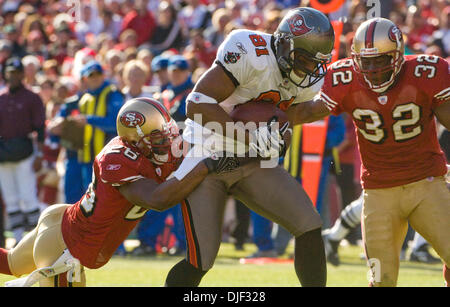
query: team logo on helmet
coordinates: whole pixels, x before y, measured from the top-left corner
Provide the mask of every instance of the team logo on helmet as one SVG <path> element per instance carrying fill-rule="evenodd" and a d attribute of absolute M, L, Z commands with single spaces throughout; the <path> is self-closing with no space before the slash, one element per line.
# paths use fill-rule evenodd
<path fill-rule="evenodd" d="M 295 15 L 286 21 L 288 22 L 289 28 L 293 35 L 298 36 L 303 35 L 311 31 L 313 29 L 309 27 L 306 24 L 302 15 Z"/>
<path fill-rule="evenodd" d="M 397 27 L 396 26 L 392 26 L 389 30 L 389 31 L 388 35 L 390 40 L 394 42 L 401 41 L 402 41 L 402 34 L 401 30 Z"/>
<path fill-rule="evenodd" d="M 127 111 L 120 117 L 120 121 L 123 126 L 130 128 L 134 128 L 138 126 L 142 126 L 144 124 L 145 120 L 145 119 L 144 115 L 136 111 Z"/>

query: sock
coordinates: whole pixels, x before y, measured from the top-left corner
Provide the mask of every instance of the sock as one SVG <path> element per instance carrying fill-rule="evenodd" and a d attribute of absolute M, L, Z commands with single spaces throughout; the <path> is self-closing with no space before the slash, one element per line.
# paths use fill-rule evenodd
<path fill-rule="evenodd" d="M 363 193 L 359 198 L 355 200 L 343 209 L 340 215 L 341 221 L 347 225 L 349 229 L 356 227 L 361 221 L 361 216 L 363 205 Z"/>
<path fill-rule="evenodd" d="M 345 238 L 350 231 L 350 228 L 348 228 L 346 223 L 342 223 L 340 218 L 338 218 L 333 226 L 330 230 L 329 235 L 328 233 L 328 238 L 333 241 L 339 241 L 339 242 L 344 238 Z"/>
<path fill-rule="evenodd" d="M 13 275 L 10 270 L 8 262 L 8 252 L 6 249 L 0 248 L 0 273 L 3 274 L 9 275 Z"/>
<path fill-rule="evenodd" d="M 324 245 L 321 234 L 321 228 L 316 229 L 305 233 L 295 239 L 295 259 L 294 263 L 296 272 L 300 282 L 303 287 L 322 287 L 326 286 L 327 273 L 326 260 Z"/>
<path fill-rule="evenodd" d="M 446 287 L 450 287 L 450 268 L 446 265 L 444 263 L 443 269 L 443 273 L 445 281 L 445 283 Z"/>
<path fill-rule="evenodd" d="M 168 287 L 197 287 L 201 281 L 203 277 L 207 272 L 196 268 L 184 259 L 176 264 L 169 272 L 166 279 L 165 286 Z"/>

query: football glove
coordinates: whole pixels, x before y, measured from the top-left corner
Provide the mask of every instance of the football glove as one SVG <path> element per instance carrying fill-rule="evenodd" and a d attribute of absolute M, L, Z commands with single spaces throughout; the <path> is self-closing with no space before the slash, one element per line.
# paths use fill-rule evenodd
<path fill-rule="evenodd" d="M 209 173 L 213 173 L 220 174 L 225 172 L 229 172 L 234 170 L 240 166 L 240 163 L 236 157 L 227 157 L 224 152 L 222 157 L 217 157 L 219 156 L 213 154 L 212 156 L 203 160 L 208 169 Z"/>
<path fill-rule="evenodd" d="M 251 135 L 250 143 L 249 144 L 250 150 L 252 150 L 258 155 L 264 158 L 282 157 L 286 153 L 286 148 L 285 143 L 283 139 L 284 134 L 289 130 L 289 122 L 284 123 L 281 127 L 278 128 L 278 124 L 279 125 L 277 116 L 273 116 L 267 123 L 267 125 L 262 126 L 256 129 Z"/>

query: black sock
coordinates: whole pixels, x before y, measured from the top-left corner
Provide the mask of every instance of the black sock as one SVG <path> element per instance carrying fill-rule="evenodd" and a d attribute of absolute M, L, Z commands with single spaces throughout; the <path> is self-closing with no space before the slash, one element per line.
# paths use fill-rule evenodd
<path fill-rule="evenodd" d="M 184 259 L 178 263 L 174 266 L 172 268 L 169 272 L 167 276 L 165 286 L 168 287 L 197 287 L 201 281 L 202 277 L 207 273 L 207 271 L 203 271 L 194 267 L 194 266 L 190 264 Z"/>
<path fill-rule="evenodd" d="M 319 228 L 305 233 L 295 239 L 295 261 L 294 263 L 296 272 L 302 286 L 305 287 L 322 287 L 326 286 L 327 273 L 326 260 L 324 245 L 321 234 L 321 228 Z"/>

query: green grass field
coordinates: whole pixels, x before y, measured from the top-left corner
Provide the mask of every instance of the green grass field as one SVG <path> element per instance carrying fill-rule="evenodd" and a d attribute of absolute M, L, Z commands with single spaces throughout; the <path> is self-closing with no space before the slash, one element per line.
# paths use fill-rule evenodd
<path fill-rule="evenodd" d="M 202 280 L 201 286 L 208 287 L 298 287 L 299 285 L 292 263 L 281 263 L 260 265 L 256 264 L 240 264 L 239 259 L 248 255 L 255 251 L 254 244 L 245 244 L 246 251 L 235 251 L 233 245 L 228 243 L 223 243 L 219 252 L 215 265 Z M 159 287 L 164 285 L 165 277 L 172 266 L 182 258 L 157 255 L 153 257 L 113 257 L 109 263 L 100 269 L 86 271 L 87 281 L 87 286 L 92 287 Z M 364 261 L 360 259 L 361 247 L 355 246 L 340 246 L 340 255 L 342 264 L 338 267 L 328 266 L 328 287 L 367 287 L 367 268 Z M 398 283 L 399 287 L 443 287 L 442 264 L 429 265 L 402 261 L 401 265 Z M 13 278 L 10 276 L 0 275 L 0 285 Z M 286 254 L 292 253 L 293 247 L 290 245 Z"/>

